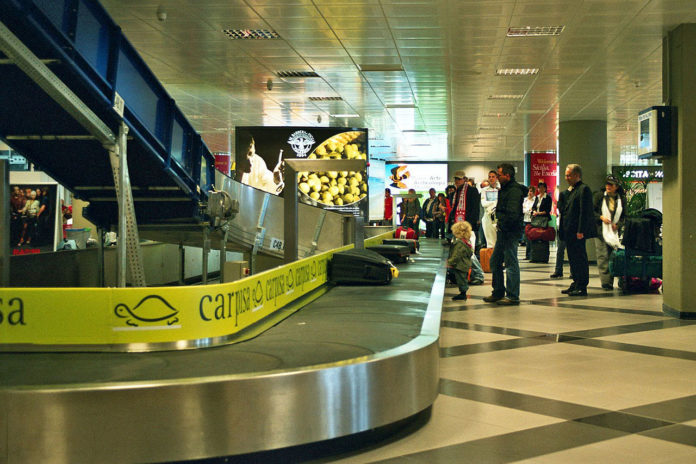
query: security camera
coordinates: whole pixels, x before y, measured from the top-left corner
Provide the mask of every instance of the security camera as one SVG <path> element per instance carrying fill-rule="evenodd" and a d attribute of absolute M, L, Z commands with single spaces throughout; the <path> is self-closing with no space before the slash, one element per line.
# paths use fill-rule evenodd
<path fill-rule="evenodd" d="M 162 5 L 159 5 L 157 11 L 156 16 L 157 14 L 157 19 L 162 22 L 166 21 L 167 17 L 167 13 Z"/>
<path fill-rule="evenodd" d="M 273 87 L 273 80 L 269 78 L 267 81 L 266 86 L 269 91 L 271 91 Z"/>

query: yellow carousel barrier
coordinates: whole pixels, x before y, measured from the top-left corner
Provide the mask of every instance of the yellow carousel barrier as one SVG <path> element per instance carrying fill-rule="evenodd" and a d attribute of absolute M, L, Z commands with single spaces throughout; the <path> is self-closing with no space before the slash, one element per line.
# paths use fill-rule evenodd
<path fill-rule="evenodd" d="M 307 296 L 328 282 L 327 267 L 333 253 L 351 249 L 353 244 L 313 256 L 230 283 L 179 287 L 112 288 L 0 288 L 0 351 L 46 350 L 143 351 L 192 348 L 229 343 L 249 338 L 249 333 L 240 339 L 240 334 L 252 326 L 256 327 L 255 335 L 288 316 L 311 300 Z M 392 234 L 387 233 L 365 240 L 366 245 L 378 243 Z M 303 303 L 288 310 L 297 300 Z"/>

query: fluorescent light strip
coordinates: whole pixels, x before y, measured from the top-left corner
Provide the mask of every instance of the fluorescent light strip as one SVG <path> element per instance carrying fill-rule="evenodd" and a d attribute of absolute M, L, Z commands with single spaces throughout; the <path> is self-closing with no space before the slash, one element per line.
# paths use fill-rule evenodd
<path fill-rule="evenodd" d="M 535 75 L 539 73 L 539 68 L 501 68 L 496 70 L 496 76 L 522 76 Z"/>
<path fill-rule="evenodd" d="M 402 133 L 425 133 L 428 131 L 424 130 L 417 130 L 413 129 L 415 130 L 402 130 Z"/>
<path fill-rule="evenodd" d="M 512 115 L 512 113 L 485 113 L 484 112 L 483 117 L 494 117 L 498 118 L 507 117 L 511 117 Z"/>
<path fill-rule="evenodd" d="M 384 106 L 386 107 L 384 108 L 391 109 L 414 109 L 416 108 L 415 104 L 388 104 Z"/>
<path fill-rule="evenodd" d="M 226 29 L 222 31 L 228 38 L 235 40 L 242 39 L 278 39 L 279 37 L 278 33 L 274 31 L 270 30 L 258 29 Z"/>
<path fill-rule="evenodd" d="M 358 114 L 330 114 L 331 117 L 340 118 L 356 118 L 361 116 Z"/>
<path fill-rule="evenodd" d="M 360 65 L 360 70 L 363 72 L 400 72 L 404 70 L 402 65 L 397 65 L 391 64 L 393 65 L 384 64 L 370 65 L 364 64 L 366 65 Z"/>
<path fill-rule="evenodd" d="M 506 127 L 502 126 L 482 126 L 478 128 L 481 131 L 491 131 L 502 130 Z"/>
<path fill-rule="evenodd" d="M 487 98 L 490 100 L 510 100 L 521 99 L 525 96 L 523 95 L 505 94 L 502 94 L 498 95 L 491 95 Z"/>
<path fill-rule="evenodd" d="M 566 26 L 560 25 L 562 26 L 535 26 L 513 27 L 508 28 L 507 37 L 528 37 L 551 36 L 559 36 L 563 31 Z"/>

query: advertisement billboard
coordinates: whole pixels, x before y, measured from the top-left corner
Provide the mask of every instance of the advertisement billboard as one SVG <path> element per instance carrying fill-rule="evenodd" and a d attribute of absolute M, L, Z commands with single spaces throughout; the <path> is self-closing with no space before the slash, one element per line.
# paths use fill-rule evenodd
<path fill-rule="evenodd" d="M 235 174 L 236 180 L 253 187 L 277 195 L 286 195 L 283 179 L 285 159 L 298 158 L 327 160 L 342 159 L 357 159 L 368 160 L 368 138 L 367 129 L 324 127 L 239 127 L 235 129 L 236 145 L 235 155 L 236 167 Z M 367 220 L 368 208 L 368 179 L 366 170 L 360 171 L 336 171 L 328 169 L 324 171 L 298 173 L 298 197 L 301 202 L 331 210 L 353 214 Z"/>
<path fill-rule="evenodd" d="M 435 163 L 431 164 L 419 163 L 388 163 L 385 167 L 385 172 L 386 176 L 385 183 L 388 188 L 394 193 L 406 193 L 409 189 L 413 189 L 417 192 L 422 192 L 427 193 L 430 188 L 435 188 L 437 192 L 444 192 L 447 185 L 447 164 L 443 163 Z"/>
<path fill-rule="evenodd" d="M 558 183 L 558 166 L 555 152 L 532 152 L 527 154 L 529 165 L 530 180 L 529 186 L 537 186 L 539 182 L 544 182 L 547 186 L 547 190 L 553 193 Z"/>

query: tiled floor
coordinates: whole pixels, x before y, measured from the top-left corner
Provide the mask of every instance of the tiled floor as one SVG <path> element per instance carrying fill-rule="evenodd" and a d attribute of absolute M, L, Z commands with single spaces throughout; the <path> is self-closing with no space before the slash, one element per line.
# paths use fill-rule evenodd
<path fill-rule="evenodd" d="M 363 449 L 324 459 L 319 462 L 358 463 L 580 463 L 696 463 L 696 321 L 680 321 L 661 314 L 662 296 L 658 294 L 625 295 L 602 290 L 593 266 L 588 297 L 567 297 L 559 292 L 569 285 L 570 280 L 549 280 L 554 264 L 534 264 L 522 261 L 521 306 L 501 307 L 484 303 L 481 299 L 491 293 L 489 273 L 483 286 L 470 288 L 470 299 L 464 303 L 451 301 L 458 289 L 448 287 L 443 306 L 441 337 L 441 388 L 428 422 L 416 430 Z"/>

